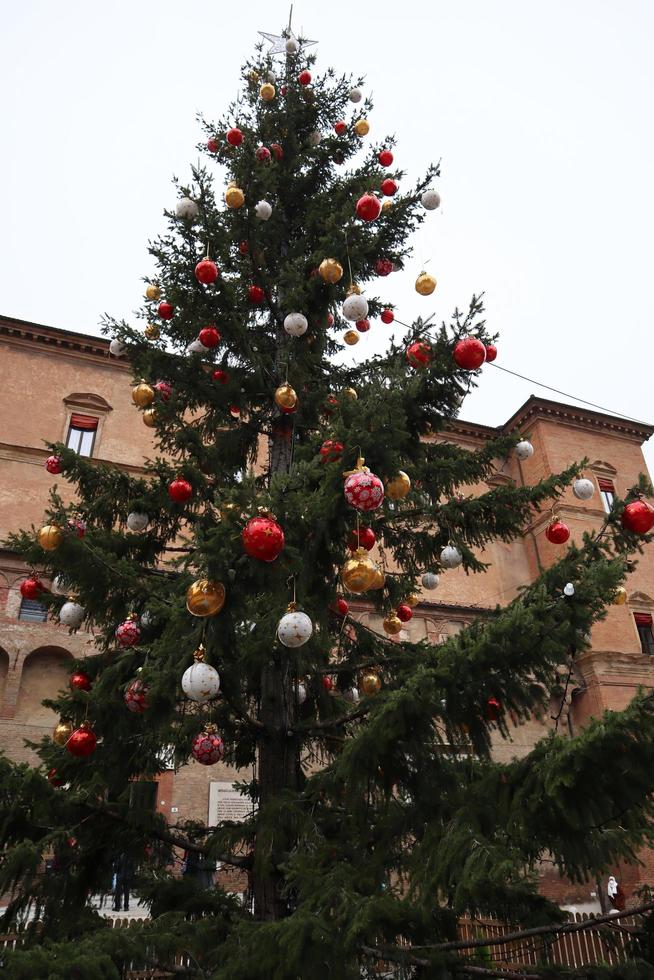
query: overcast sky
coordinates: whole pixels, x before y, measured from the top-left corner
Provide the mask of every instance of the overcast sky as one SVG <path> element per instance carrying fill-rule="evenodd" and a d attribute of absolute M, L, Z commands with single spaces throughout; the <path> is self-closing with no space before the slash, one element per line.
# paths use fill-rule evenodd
<path fill-rule="evenodd" d="M 654 129 L 652 125 L 654 4 L 651 0 L 459 0 L 358 3 L 333 0 L 328 4 L 295 3 L 294 26 L 318 41 L 318 68 L 365 74 L 375 100 L 371 135 L 397 134 L 396 162 L 408 171 L 407 187 L 431 160 L 442 159 L 442 212 L 431 213 L 415 240 L 415 260 L 376 290 L 394 301 L 403 320 L 434 311 L 440 320 L 478 291 L 485 291 L 489 327 L 500 332 L 498 364 L 636 419 L 653 422 L 650 289 L 654 260 Z M 0 242 L 0 313 L 72 330 L 95 333 L 103 310 L 126 319 L 142 300 L 141 277 L 151 271 L 146 241 L 163 228 L 162 208 L 174 201 L 170 175 L 187 176 L 199 135 L 194 113 L 217 118 L 237 91 L 240 67 L 258 39 L 257 31 L 281 32 L 290 6 L 251 0 L 243 6 L 204 0 L 23 1 L 4 5 L 0 46 L 1 172 L 4 226 Z M 466 401 L 462 416 L 491 424 L 503 423 L 531 393 L 548 393 L 487 366 L 479 390 Z M 439 286 L 431 298 L 417 297 L 413 283 L 425 259 Z M 383 342 L 387 328 L 377 322 L 352 354 L 359 357 Z"/>

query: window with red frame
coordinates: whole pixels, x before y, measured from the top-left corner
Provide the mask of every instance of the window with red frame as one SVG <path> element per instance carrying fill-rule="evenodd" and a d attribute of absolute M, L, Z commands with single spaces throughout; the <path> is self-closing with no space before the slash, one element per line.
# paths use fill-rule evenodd
<path fill-rule="evenodd" d="M 98 425 L 98 418 L 96 417 L 73 413 L 71 416 L 66 443 L 67 447 L 75 451 L 80 455 L 91 457 Z"/>
<path fill-rule="evenodd" d="M 598 478 L 598 483 L 600 494 L 604 508 L 607 514 L 611 511 L 615 498 L 615 488 L 613 482 L 608 479 Z"/>
<path fill-rule="evenodd" d="M 653 622 L 652 615 L 643 613 L 634 613 L 634 617 L 641 645 L 642 654 L 650 656 L 654 656 L 654 634 L 652 628 Z"/>

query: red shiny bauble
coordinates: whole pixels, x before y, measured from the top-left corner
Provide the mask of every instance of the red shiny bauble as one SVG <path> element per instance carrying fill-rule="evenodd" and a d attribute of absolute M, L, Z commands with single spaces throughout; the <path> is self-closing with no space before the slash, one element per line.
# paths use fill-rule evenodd
<path fill-rule="evenodd" d="M 342 443 L 331 439 L 325 441 L 320 448 L 319 452 L 323 462 L 333 462 L 338 460 L 341 456 L 344 448 Z"/>
<path fill-rule="evenodd" d="M 277 162 L 281 161 L 283 157 L 283 149 L 279 143 L 273 143 L 270 145 L 270 149 Z"/>
<path fill-rule="evenodd" d="M 207 142 L 207 149 L 212 153 L 216 153 L 219 149 L 219 145 L 218 141 L 214 137 L 210 137 Z"/>
<path fill-rule="evenodd" d="M 274 561 L 284 548 L 285 539 L 283 529 L 272 517 L 262 515 L 249 520 L 242 532 L 242 541 L 245 552 L 251 557 L 268 562 Z"/>
<path fill-rule="evenodd" d="M 77 757 L 85 757 L 91 755 L 95 750 L 97 743 L 97 738 L 89 724 L 85 722 L 81 727 L 72 732 L 66 743 L 66 748 L 69 753 Z"/>
<path fill-rule="evenodd" d="M 271 158 L 271 152 L 267 147 L 263 146 L 259 146 L 255 152 L 256 159 L 261 162 L 268 162 Z"/>
<path fill-rule="evenodd" d="M 360 547 L 362 547 L 369 551 L 373 548 L 376 542 L 376 536 L 374 530 L 367 526 L 360 526 L 358 530 L 352 530 L 349 535 L 347 545 L 350 550 L 355 551 Z"/>
<path fill-rule="evenodd" d="M 365 512 L 377 509 L 382 504 L 384 497 L 384 489 L 383 482 L 373 473 L 362 471 L 357 471 L 346 478 L 344 486 L 344 492 L 347 502 L 356 509 Z"/>
<path fill-rule="evenodd" d="M 219 271 L 217 265 L 211 260 L 206 258 L 197 263 L 195 270 L 195 275 L 197 280 L 203 284 L 211 284 L 215 282 L 218 277 Z"/>
<path fill-rule="evenodd" d="M 563 522 L 558 520 L 556 520 L 549 523 L 545 531 L 545 535 L 550 542 L 556 544 L 563 544 L 569 539 L 570 535 L 569 527 Z"/>
<path fill-rule="evenodd" d="M 63 786 L 65 783 L 65 781 L 59 777 L 56 768 L 52 768 L 47 774 L 47 778 L 49 782 L 53 787 L 57 788 Z"/>
<path fill-rule="evenodd" d="M 486 721 L 490 722 L 494 722 L 498 720 L 501 714 L 502 709 L 500 701 L 493 697 L 492 697 L 487 700 L 484 714 Z"/>
<path fill-rule="evenodd" d="M 347 601 L 343 598 L 339 597 L 336 601 L 335 607 L 337 612 L 343 616 L 347 615 L 349 609 L 349 605 Z"/>
<path fill-rule="evenodd" d="M 164 401 L 168 401 L 172 393 L 173 387 L 169 382 L 165 381 L 158 381 L 154 386 L 155 391 L 159 394 L 160 398 Z"/>
<path fill-rule="evenodd" d="M 141 636 L 141 630 L 136 620 L 132 618 L 128 618 L 116 627 L 115 634 L 116 639 L 121 647 L 128 648 L 137 645 Z"/>
<path fill-rule="evenodd" d="M 498 351 L 495 345 L 491 344 L 485 346 L 486 354 L 485 360 L 488 364 L 492 362 L 496 359 Z"/>
<path fill-rule="evenodd" d="M 265 292 L 263 288 L 257 285 L 251 285 L 248 289 L 248 298 L 251 304 L 262 304 L 265 299 Z"/>
<path fill-rule="evenodd" d="M 364 318 L 355 322 L 355 327 L 359 332 L 364 333 L 370 330 L 370 322 L 368 318 Z"/>
<path fill-rule="evenodd" d="M 414 367 L 423 367 L 429 364 L 431 357 L 431 348 L 427 343 L 420 341 L 415 341 L 406 349 L 406 358 L 409 364 Z"/>
<path fill-rule="evenodd" d="M 396 609 L 396 614 L 399 620 L 404 623 L 408 622 L 412 619 L 413 615 L 413 611 L 411 607 L 405 603 L 401 603 Z"/>
<path fill-rule="evenodd" d="M 92 686 L 91 680 L 85 672 L 81 671 L 77 671 L 69 676 L 69 685 L 72 690 L 90 691 Z"/>
<path fill-rule="evenodd" d="M 312 79 L 311 73 L 305 69 L 299 73 L 297 81 L 302 85 L 305 86 L 310 84 Z"/>
<path fill-rule="evenodd" d="M 158 314 L 161 319 L 168 320 L 172 319 L 174 311 L 172 304 L 165 302 L 160 302 L 158 309 Z"/>
<path fill-rule="evenodd" d="M 224 744 L 221 738 L 213 732 L 207 731 L 203 731 L 194 738 L 192 744 L 191 753 L 194 759 L 203 765 L 212 765 L 222 760 L 224 756 Z"/>
<path fill-rule="evenodd" d="M 398 186 L 395 180 L 391 178 L 387 178 L 381 183 L 381 187 L 382 193 L 386 196 L 393 196 L 397 192 Z"/>
<path fill-rule="evenodd" d="M 458 341 L 455 346 L 453 353 L 454 359 L 458 366 L 466 370 L 476 370 L 484 363 L 486 352 L 485 346 L 478 338 L 468 337 Z"/>
<path fill-rule="evenodd" d="M 280 88 L 280 93 L 283 97 L 284 96 L 287 94 L 288 89 L 286 85 L 285 85 Z"/>
<path fill-rule="evenodd" d="M 229 408 L 230 415 L 237 420 L 240 416 L 241 411 L 239 406 L 235 404 L 231 404 Z"/>
<path fill-rule="evenodd" d="M 183 503 L 189 500 L 192 495 L 193 491 L 191 484 L 183 478 L 177 477 L 168 485 L 168 492 L 171 499 L 172 500 L 177 503 Z"/>
<path fill-rule="evenodd" d="M 48 472 L 49 473 L 54 475 L 62 473 L 62 461 L 60 457 L 56 455 L 50 455 L 45 462 L 45 467 Z"/>
<path fill-rule="evenodd" d="M 374 220 L 379 217 L 382 209 L 381 203 L 375 195 L 371 194 L 365 194 L 357 201 L 356 208 L 356 213 L 358 217 L 365 221 L 369 222 Z"/>
<path fill-rule="evenodd" d="M 46 590 L 42 583 L 36 577 L 32 576 L 23 581 L 20 586 L 20 593 L 23 598 L 33 600 L 38 599 L 39 595 Z"/>
<path fill-rule="evenodd" d="M 394 315 L 393 311 L 389 309 L 385 309 L 381 314 L 381 319 L 384 324 L 391 324 L 394 320 Z"/>
<path fill-rule="evenodd" d="M 242 240 L 239 244 L 238 248 L 241 255 L 247 255 L 249 252 L 249 244 L 247 240 Z"/>
<path fill-rule="evenodd" d="M 226 135 L 226 139 L 228 143 L 232 146 L 237 147 L 241 145 L 243 141 L 243 134 L 240 129 L 235 127 L 227 131 Z"/>
<path fill-rule="evenodd" d="M 332 677 L 329 675 L 324 675 L 322 679 L 322 684 L 325 691 L 329 693 L 333 690 L 334 685 Z"/>
<path fill-rule="evenodd" d="M 334 126 L 334 129 L 337 135 L 341 135 L 346 132 L 347 128 L 347 124 L 343 121 L 337 121 Z"/>
<path fill-rule="evenodd" d="M 375 266 L 375 272 L 380 276 L 388 276 L 394 270 L 394 266 L 392 261 L 388 259 L 381 258 L 376 261 Z"/>
<path fill-rule="evenodd" d="M 137 679 L 131 682 L 125 690 L 124 699 L 126 705 L 129 710 L 134 713 L 142 713 L 147 710 L 148 706 L 147 698 L 148 688 L 143 682 Z"/>
<path fill-rule="evenodd" d="M 391 166 L 393 162 L 394 158 L 392 152 L 386 149 L 384 149 L 379 152 L 378 156 L 378 160 L 381 165 L 387 167 Z"/>
<path fill-rule="evenodd" d="M 628 503 L 625 507 L 622 517 L 622 525 L 625 529 L 638 534 L 647 534 L 654 526 L 654 509 L 643 500 L 638 500 Z"/>
<path fill-rule="evenodd" d="M 206 348 L 215 348 L 220 343 L 221 335 L 215 326 L 208 326 L 200 330 L 198 337 L 201 344 Z"/>
<path fill-rule="evenodd" d="M 229 380 L 229 376 L 227 372 L 221 369 L 215 369 L 212 373 L 212 380 L 217 382 L 221 384 L 227 384 Z"/>

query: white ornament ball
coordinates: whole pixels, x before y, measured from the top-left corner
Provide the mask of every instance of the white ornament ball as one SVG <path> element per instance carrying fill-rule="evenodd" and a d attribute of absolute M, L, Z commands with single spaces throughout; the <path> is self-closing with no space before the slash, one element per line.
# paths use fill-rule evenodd
<path fill-rule="evenodd" d="M 440 580 L 438 574 L 431 572 L 427 572 L 422 575 L 421 582 L 422 586 L 425 590 L 432 591 L 436 589 Z"/>
<path fill-rule="evenodd" d="M 285 47 L 287 54 L 297 54 L 300 49 L 300 45 L 295 37 L 291 37 L 286 40 Z"/>
<path fill-rule="evenodd" d="M 443 548 L 441 552 L 440 559 L 441 563 L 444 568 L 452 569 L 457 567 L 462 564 L 463 559 L 460 551 L 455 546 L 448 545 Z"/>
<path fill-rule="evenodd" d="M 211 666 L 201 661 L 193 664 L 184 672 L 181 683 L 183 691 L 189 699 L 201 703 L 206 702 L 216 697 L 220 688 L 220 680 L 218 672 Z"/>
<path fill-rule="evenodd" d="M 313 625 L 309 616 L 303 612 L 297 611 L 286 612 L 279 622 L 277 630 L 277 636 L 281 643 L 287 647 L 292 648 L 296 648 L 306 643 L 310 638 L 313 632 Z"/>
<path fill-rule="evenodd" d="M 297 684 L 296 689 L 297 702 L 301 705 L 306 701 L 307 697 L 307 692 L 306 685 L 301 682 Z"/>
<path fill-rule="evenodd" d="M 360 89 L 355 87 L 350 90 L 349 94 L 349 98 L 352 103 L 359 103 L 362 99 L 362 93 Z"/>
<path fill-rule="evenodd" d="M 515 450 L 519 460 L 525 460 L 529 458 L 533 455 L 534 451 L 533 445 L 527 440 L 522 440 L 516 445 Z"/>
<path fill-rule="evenodd" d="M 302 336 L 308 330 L 308 322 L 306 317 L 300 313 L 289 313 L 284 320 L 284 329 L 289 336 L 297 337 Z"/>
<path fill-rule="evenodd" d="M 575 588 L 573 582 L 568 582 L 564 587 L 563 591 L 566 597 L 570 597 L 574 596 L 575 592 Z"/>
<path fill-rule="evenodd" d="M 121 356 L 124 353 L 126 345 L 121 341 L 117 339 L 113 339 L 110 343 L 109 348 L 111 354 L 117 357 Z"/>
<path fill-rule="evenodd" d="M 347 701 L 353 703 L 358 703 L 360 699 L 358 688 L 354 687 L 354 686 L 343 691 L 343 698 Z"/>
<path fill-rule="evenodd" d="M 255 209 L 256 216 L 261 220 L 266 221 L 272 216 L 272 207 L 269 202 L 265 200 L 261 200 L 256 204 Z"/>
<path fill-rule="evenodd" d="M 186 353 L 190 354 L 197 353 L 203 353 L 207 351 L 207 349 L 200 341 L 196 339 L 188 345 L 186 349 Z"/>
<path fill-rule="evenodd" d="M 319 145 L 322 139 L 322 134 L 319 130 L 314 130 L 309 134 L 308 141 L 310 145 L 315 147 Z"/>
<path fill-rule="evenodd" d="M 127 518 L 127 526 L 130 531 L 137 532 L 143 532 L 147 527 L 149 522 L 149 518 L 147 514 L 138 512 L 131 512 Z"/>
<path fill-rule="evenodd" d="M 585 501 L 591 499 L 594 494 L 594 484 L 590 479 L 584 478 L 580 478 L 575 480 L 572 487 L 574 496 L 581 500 Z"/>
<path fill-rule="evenodd" d="M 51 590 L 54 594 L 61 595 L 66 595 L 70 591 L 70 587 L 66 583 L 64 577 L 60 575 L 57 575 L 52 582 Z"/>
<path fill-rule="evenodd" d="M 366 318 L 368 313 L 368 305 L 367 301 L 362 295 L 356 294 L 352 294 L 346 298 L 343 304 L 342 311 L 343 315 L 347 320 L 355 322 L 362 319 Z"/>
<path fill-rule="evenodd" d="M 196 202 L 190 198 L 184 197 L 177 202 L 176 209 L 176 217 L 183 220 L 194 220 L 199 214 L 199 208 Z"/>
<path fill-rule="evenodd" d="M 421 197 L 421 203 L 426 210 L 436 210 L 440 205 L 441 201 L 439 193 L 433 189 L 429 189 L 424 191 Z"/>
<path fill-rule="evenodd" d="M 59 615 L 59 620 L 61 624 L 73 628 L 78 628 L 81 624 L 84 618 L 85 612 L 84 607 L 73 601 L 67 601 L 61 608 Z"/>

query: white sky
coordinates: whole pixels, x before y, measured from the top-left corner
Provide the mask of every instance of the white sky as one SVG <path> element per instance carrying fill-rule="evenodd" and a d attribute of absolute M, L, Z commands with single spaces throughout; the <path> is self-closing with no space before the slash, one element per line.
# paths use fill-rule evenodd
<path fill-rule="evenodd" d="M 396 162 L 407 169 L 407 187 L 431 159 L 442 159 L 442 212 L 431 213 L 415 241 L 415 263 L 380 283 L 376 292 L 396 302 L 402 320 L 434 310 L 439 320 L 467 302 L 473 291 L 485 291 L 489 326 L 501 333 L 498 364 L 637 419 L 652 421 L 652 320 L 648 299 L 653 261 L 654 207 L 652 97 L 654 90 L 654 4 L 649 0 L 456 0 L 359 3 L 334 0 L 326 4 L 295 3 L 294 27 L 319 40 L 317 67 L 365 74 L 375 99 L 371 136 L 397 133 Z M 251 0 L 242 7 L 203 0 L 23 1 L 4 5 L 0 46 L 1 185 L 4 189 L 4 228 L 0 243 L 0 313 L 94 334 L 102 311 L 129 318 L 142 299 L 141 277 L 151 271 L 146 241 L 163 228 L 162 208 L 174 201 L 170 175 L 187 176 L 199 135 L 194 112 L 217 118 L 237 91 L 240 66 L 253 49 L 258 29 L 278 33 L 288 19 L 288 5 Z M 531 393 L 549 393 L 487 367 L 479 390 L 466 401 L 462 416 L 489 424 L 503 423 Z M 439 289 L 427 300 L 414 293 L 413 281 L 427 258 Z M 388 328 L 377 322 L 353 352 L 355 359 L 382 342 Z"/>

